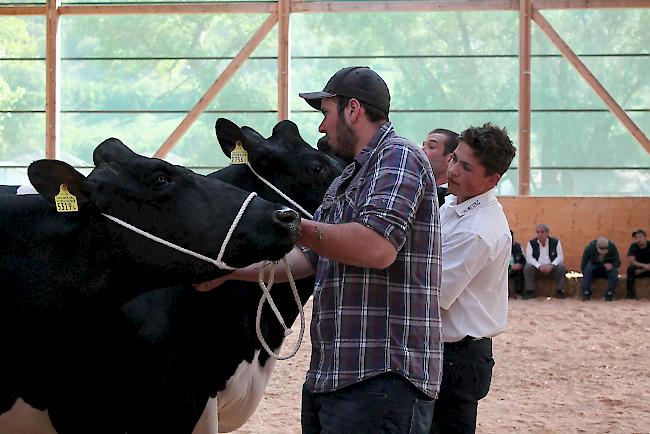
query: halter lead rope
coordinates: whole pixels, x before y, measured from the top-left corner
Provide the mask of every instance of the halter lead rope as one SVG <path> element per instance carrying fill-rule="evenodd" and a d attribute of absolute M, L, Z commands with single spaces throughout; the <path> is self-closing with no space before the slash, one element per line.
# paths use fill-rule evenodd
<path fill-rule="evenodd" d="M 221 269 L 234 270 L 237 268 L 229 266 L 222 260 L 228 243 L 235 229 L 242 217 L 246 209 L 252 200 L 257 194 L 253 191 L 244 201 L 230 227 L 223 242 L 216 260 L 182 247 L 149 233 L 119 219 L 119 218 L 103 213 L 102 215 L 114 222 L 147 238 L 186 254 L 213 264 Z"/>
<path fill-rule="evenodd" d="M 305 325 L 305 319 L 303 306 L 296 287 L 295 282 L 285 257 L 283 260 L 289 281 L 299 313 L 301 324 L 300 332 L 296 344 L 290 353 L 284 356 L 275 353 L 267 344 L 261 332 L 260 326 L 262 309 L 265 300 L 268 300 L 269 304 L 283 328 L 285 337 L 292 333 L 291 329 L 287 327 L 283 318 L 275 304 L 270 294 L 270 290 L 273 284 L 275 273 L 275 266 L 271 267 L 268 286 L 264 284 L 264 269 L 272 263 L 266 262 L 259 272 L 258 281 L 263 293 L 259 303 L 256 318 L 256 333 L 259 340 L 263 347 L 272 358 L 279 360 L 285 360 L 294 356 L 300 348 L 304 333 Z M 308 217 L 313 220 L 313 215 L 307 211 L 296 202 L 255 171 L 248 161 L 246 164 L 253 174 L 266 185 Z"/>
<path fill-rule="evenodd" d="M 305 327 L 305 320 L 303 307 L 289 266 L 285 257 L 283 261 L 290 285 L 299 311 L 300 321 L 300 331 L 295 345 L 289 354 L 282 356 L 274 352 L 268 345 L 262 334 L 260 325 L 263 305 L 264 301 L 268 299 L 271 308 L 275 314 L 283 328 L 285 337 L 291 334 L 292 330 L 287 327 L 277 307 L 273 301 L 270 294 L 270 290 L 273 284 L 275 273 L 275 267 L 271 266 L 268 286 L 264 284 L 264 269 L 273 263 L 268 262 L 259 270 L 258 281 L 263 293 L 258 306 L 256 317 L 256 333 L 259 340 L 263 347 L 272 358 L 279 360 L 285 360 L 294 356 L 300 348 L 304 333 Z"/>

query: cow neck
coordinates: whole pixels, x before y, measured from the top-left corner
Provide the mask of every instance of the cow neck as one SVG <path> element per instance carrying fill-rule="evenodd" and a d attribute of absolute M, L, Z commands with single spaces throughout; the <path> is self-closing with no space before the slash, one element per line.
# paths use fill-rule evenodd
<path fill-rule="evenodd" d="M 284 193 L 270 182 L 257 173 L 252 167 L 248 161 L 246 164 L 255 176 L 261 180 L 261 181 L 287 201 L 294 206 L 307 217 L 313 221 L 313 215 L 307 211 L 296 202 Z"/>
<path fill-rule="evenodd" d="M 284 330 L 285 337 L 291 334 L 292 330 L 287 327 L 279 310 L 271 298 L 270 291 L 274 281 L 275 269 L 274 263 L 267 262 L 260 268 L 258 276 L 258 282 L 263 293 L 258 306 L 256 317 L 256 334 L 262 346 L 272 358 L 279 360 L 285 360 L 294 356 L 300 348 L 304 333 L 305 327 L 305 317 L 303 308 L 294 279 L 285 256 L 283 260 L 289 283 L 292 289 L 293 295 L 299 311 L 300 321 L 300 331 L 294 348 L 286 355 L 280 355 L 275 353 L 268 345 L 261 332 L 261 319 L 262 311 L 265 300 L 268 300 L 270 306 Z M 264 285 L 264 271 L 267 266 L 274 264 L 270 269 L 269 281 L 268 285 Z"/>
<path fill-rule="evenodd" d="M 232 270 L 237 269 L 228 265 L 222 260 L 228 243 L 246 209 L 252 200 L 257 194 L 253 191 L 244 201 L 230 227 L 222 244 L 216 260 L 193 251 L 182 247 L 149 233 L 119 219 L 119 218 L 103 213 L 102 215 L 114 222 L 124 227 L 145 237 L 183 253 L 213 264 L 221 269 Z"/>

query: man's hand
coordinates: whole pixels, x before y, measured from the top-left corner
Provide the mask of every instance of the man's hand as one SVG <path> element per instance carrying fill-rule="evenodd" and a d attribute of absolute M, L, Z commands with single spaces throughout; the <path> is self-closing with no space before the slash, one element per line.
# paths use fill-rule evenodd
<path fill-rule="evenodd" d="M 611 263 L 605 263 L 604 266 L 607 271 L 613 270 L 611 269 L 613 268 Z"/>
<path fill-rule="evenodd" d="M 514 271 L 519 271 L 523 268 L 523 264 L 515 263 L 516 264 L 512 264 L 511 269 Z"/>
<path fill-rule="evenodd" d="M 539 271 L 546 274 L 550 273 L 553 269 L 554 268 L 553 264 L 544 264 L 539 266 Z"/>
<path fill-rule="evenodd" d="M 206 292 L 211 290 L 221 285 L 225 282 L 230 279 L 230 275 L 226 275 L 221 277 L 204 282 L 200 283 L 194 284 L 195 290 L 202 292 Z"/>

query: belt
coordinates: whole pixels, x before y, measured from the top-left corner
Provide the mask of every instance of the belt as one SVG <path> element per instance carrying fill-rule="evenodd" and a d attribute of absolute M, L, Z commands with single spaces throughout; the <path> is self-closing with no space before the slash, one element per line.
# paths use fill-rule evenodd
<path fill-rule="evenodd" d="M 452 342 L 445 342 L 444 345 L 446 347 L 452 347 L 467 346 L 472 344 L 478 342 L 491 339 L 492 338 L 482 337 L 478 338 L 470 336 L 465 336 L 465 337 L 458 341 Z"/>

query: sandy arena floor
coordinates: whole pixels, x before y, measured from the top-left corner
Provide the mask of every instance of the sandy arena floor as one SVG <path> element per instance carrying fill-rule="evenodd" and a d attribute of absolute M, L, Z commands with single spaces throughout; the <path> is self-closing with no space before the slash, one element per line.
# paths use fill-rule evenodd
<path fill-rule="evenodd" d="M 538 298 L 531 300 L 510 300 L 509 326 L 506 332 L 494 339 L 495 369 L 490 393 L 479 405 L 477 433 L 650 433 L 650 301 L 583 302 L 573 299 L 562 300 Z M 299 352 L 294 358 L 279 363 L 262 402 L 249 422 L 236 432 L 240 434 L 300 433 L 300 390 L 309 361 L 310 343 L 307 335 Z M 294 339 L 300 329 L 297 322 L 290 338 Z"/>

